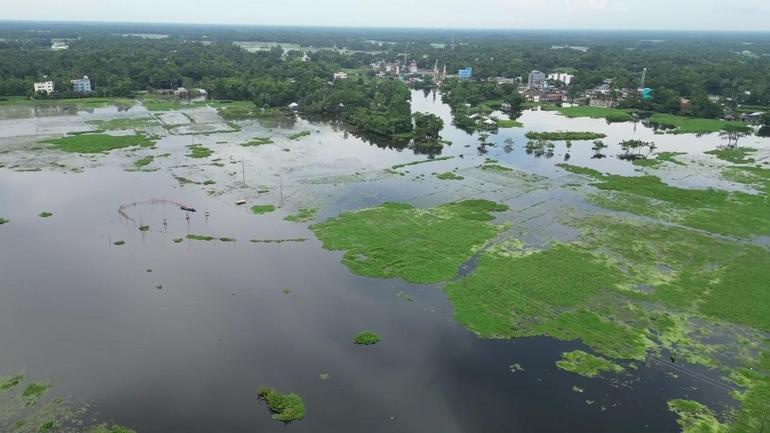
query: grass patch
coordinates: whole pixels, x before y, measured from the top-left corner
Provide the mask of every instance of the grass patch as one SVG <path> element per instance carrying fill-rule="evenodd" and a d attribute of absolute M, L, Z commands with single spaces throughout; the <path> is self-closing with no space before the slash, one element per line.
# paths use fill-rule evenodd
<path fill-rule="evenodd" d="M 508 119 L 497 119 L 496 122 L 498 128 L 507 128 L 522 127 L 525 125 L 521 122 L 516 120 Z"/>
<path fill-rule="evenodd" d="M 158 100 L 148 99 L 141 102 L 147 110 L 155 112 L 159 112 L 177 110 L 194 107 L 190 104 L 182 103 L 180 101 L 172 100 Z"/>
<path fill-rule="evenodd" d="M 150 147 L 154 145 L 155 141 L 139 134 L 122 136 L 116 136 L 104 134 L 85 134 L 65 137 L 56 139 L 44 140 L 42 143 L 52 144 L 54 148 L 67 152 L 78 153 L 96 153 L 107 152 L 112 150 L 133 147 Z"/>
<path fill-rule="evenodd" d="M 527 139 L 534 140 L 565 141 L 572 140 L 576 141 L 585 140 L 594 140 L 604 138 L 606 138 L 606 134 L 600 133 L 580 131 L 566 131 L 544 132 L 539 132 L 531 131 L 525 134 Z"/>
<path fill-rule="evenodd" d="M 580 350 L 561 354 L 563 358 L 555 363 L 559 368 L 582 376 L 591 378 L 596 377 L 603 373 L 622 373 L 625 368 L 604 358 L 590 354 Z"/>
<path fill-rule="evenodd" d="M 284 220 L 292 222 L 307 222 L 313 219 L 316 213 L 317 213 L 317 209 L 313 208 L 300 208 L 296 214 L 289 215 L 284 218 Z"/>
<path fill-rule="evenodd" d="M 190 240 L 205 241 L 211 241 L 215 239 L 215 237 L 204 235 L 189 234 L 185 237 Z"/>
<path fill-rule="evenodd" d="M 11 221 L 5 218 L 0 218 L 0 225 L 2 225 L 6 224 L 10 222 Z"/>
<path fill-rule="evenodd" d="M 372 345 L 376 344 L 381 340 L 380 336 L 373 332 L 369 331 L 363 331 L 356 334 L 353 339 L 353 343 L 359 345 Z"/>
<path fill-rule="evenodd" d="M 720 423 L 713 412 L 705 406 L 693 400 L 676 399 L 668 402 L 669 410 L 678 416 L 677 423 L 680 427 L 682 433 L 727 433 L 728 429 L 728 425 Z"/>
<path fill-rule="evenodd" d="M 142 168 L 150 164 L 154 161 L 154 156 L 150 155 L 143 158 L 139 159 L 134 162 L 134 166 L 138 168 Z"/>
<path fill-rule="evenodd" d="M 594 203 L 609 209 L 625 211 L 678 223 L 715 233 L 749 238 L 755 236 L 770 235 L 770 202 L 767 195 L 758 195 L 712 189 L 684 189 L 668 185 L 655 176 L 643 176 L 627 177 L 616 175 L 604 175 L 594 170 L 563 164 L 558 165 L 570 172 L 586 175 L 595 179 L 594 186 L 604 193 L 591 198 Z"/>
<path fill-rule="evenodd" d="M 189 145 L 187 147 L 191 152 L 185 156 L 192 158 L 207 158 L 214 153 L 211 149 L 199 144 Z"/>
<path fill-rule="evenodd" d="M 115 244 L 113 245 L 120 246 L 125 245 L 125 241 L 121 240 L 119 240 L 112 243 Z"/>
<path fill-rule="evenodd" d="M 576 107 L 560 107 L 556 110 L 563 115 L 570 118 L 586 117 L 591 118 L 603 118 L 610 122 L 625 122 L 633 120 L 632 110 L 585 106 L 580 106 Z"/>
<path fill-rule="evenodd" d="M 755 153 L 757 149 L 749 148 L 720 148 L 705 152 L 707 154 L 715 156 L 719 159 L 736 164 L 745 164 L 754 163 L 755 159 L 748 157 Z"/>
<path fill-rule="evenodd" d="M 255 205 L 250 208 L 250 211 L 254 214 L 258 215 L 263 214 L 270 213 L 276 210 L 275 206 L 273 205 Z"/>
<path fill-rule="evenodd" d="M 6 377 L 0 378 L 0 392 L 5 392 L 10 390 L 14 388 L 20 384 L 24 379 L 24 375 L 19 373 L 15 375 Z"/>
<path fill-rule="evenodd" d="M 50 212 L 46 211 L 38 213 L 40 214 L 37 215 L 42 218 L 48 218 L 54 215 Z"/>
<path fill-rule="evenodd" d="M 30 406 L 34 405 L 50 390 L 50 385 L 42 383 L 35 382 L 27 385 L 22 394 L 22 398 L 26 406 Z"/>
<path fill-rule="evenodd" d="M 182 243 L 184 240 L 184 238 L 177 238 L 173 239 L 173 242 L 179 244 L 177 243 Z"/>
<path fill-rule="evenodd" d="M 252 139 L 248 142 L 241 145 L 245 147 L 256 146 L 270 144 L 274 143 L 272 139 L 268 137 L 257 137 Z"/>
<path fill-rule="evenodd" d="M 736 126 L 746 126 L 745 123 L 738 121 L 726 121 L 714 119 L 705 119 L 688 117 L 662 113 L 655 113 L 649 119 L 651 123 L 661 125 L 665 127 L 672 128 L 674 133 L 693 133 L 698 134 L 718 132 L 731 125 Z"/>
<path fill-rule="evenodd" d="M 676 156 L 683 155 L 686 153 L 678 152 L 663 152 L 656 154 L 656 159 L 633 159 L 631 164 L 638 166 L 651 168 L 655 168 L 659 167 L 663 165 L 663 163 L 668 162 L 677 165 L 683 166 L 687 165 L 677 159 L 676 160 Z"/>
<path fill-rule="evenodd" d="M 301 131 L 296 133 L 288 135 L 289 140 L 298 140 L 304 137 L 309 136 L 311 135 L 310 131 Z"/>
<path fill-rule="evenodd" d="M 283 394 L 270 387 L 263 386 L 259 389 L 258 396 L 259 400 L 264 401 L 272 414 L 272 418 L 287 423 L 300 420 L 304 418 L 305 414 L 305 407 L 300 396 L 294 393 Z"/>
<path fill-rule="evenodd" d="M 451 172 L 446 172 L 438 174 L 437 173 L 436 177 L 441 180 L 462 180 L 465 178 L 462 176 L 456 175 L 455 173 Z"/>
<path fill-rule="evenodd" d="M 128 118 L 92 121 L 86 122 L 89 124 L 94 126 L 103 131 L 110 130 L 144 129 L 151 126 L 159 125 L 153 118 L 147 117 L 145 118 Z"/>
<path fill-rule="evenodd" d="M 498 234 L 502 227 L 489 224 L 494 218 L 491 213 L 507 210 L 507 206 L 484 200 L 468 200 L 425 209 L 417 209 L 408 204 L 388 203 L 378 207 L 345 214 L 310 227 L 328 250 L 345 250 L 342 262 L 356 274 L 374 277 L 399 277 L 414 283 L 429 283 L 448 280 L 455 276 L 460 266 L 490 240 Z"/>
<path fill-rule="evenodd" d="M 398 164 L 391 167 L 391 169 L 395 170 L 401 168 L 416 165 L 432 162 L 442 161 L 447 160 L 454 158 L 454 156 L 448 156 L 446 157 L 439 157 L 426 160 L 423 160 L 406 163 L 402 164 Z"/>

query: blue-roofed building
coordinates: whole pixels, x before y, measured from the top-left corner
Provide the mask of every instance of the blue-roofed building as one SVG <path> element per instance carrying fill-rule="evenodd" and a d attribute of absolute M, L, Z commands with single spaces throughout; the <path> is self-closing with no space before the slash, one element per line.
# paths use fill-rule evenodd
<path fill-rule="evenodd" d="M 73 92 L 83 94 L 87 94 L 92 92 L 91 82 L 88 76 L 85 76 L 81 79 L 71 80 L 73 87 Z"/>
<path fill-rule="evenodd" d="M 464 69 L 460 69 L 458 72 L 458 76 L 460 80 L 466 80 L 471 78 L 472 76 L 472 68 L 469 67 Z"/>

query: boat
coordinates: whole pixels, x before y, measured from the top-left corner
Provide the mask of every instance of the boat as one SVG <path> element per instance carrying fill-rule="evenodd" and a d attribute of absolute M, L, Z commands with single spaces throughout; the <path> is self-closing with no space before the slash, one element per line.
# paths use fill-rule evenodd
<path fill-rule="evenodd" d="M 196 209 L 191 207 L 187 207 L 187 206 L 182 205 L 180 206 L 181 210 L 191 212 L 196 212 Z"/>
<path fill-rule="evenodd" d="M 246 200 L 242 199 L 235 201 L 236 206 L 237 205 L 241 205 L 246 204 Z"/>

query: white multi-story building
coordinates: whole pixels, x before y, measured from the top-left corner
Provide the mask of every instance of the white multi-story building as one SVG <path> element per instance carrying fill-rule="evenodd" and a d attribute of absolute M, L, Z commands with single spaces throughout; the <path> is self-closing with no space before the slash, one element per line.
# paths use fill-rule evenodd
<path fill-rule="evenodd" d="M 547 76 L 547 79 L 550 80 L 561 82 L 568 86 L 569 86 L 571 82 L 574 77 L 575 76 L 570 74 L 557 72 L 556 73 L 552 73 Z"/>
<path fill-rule="evenodd" d="M 54 90 L 54 82 L 52 81 L 48 81 L 44 82 L 33 83 L 34 90 L 35 94 L 43 92 L 50 95 Z"/>

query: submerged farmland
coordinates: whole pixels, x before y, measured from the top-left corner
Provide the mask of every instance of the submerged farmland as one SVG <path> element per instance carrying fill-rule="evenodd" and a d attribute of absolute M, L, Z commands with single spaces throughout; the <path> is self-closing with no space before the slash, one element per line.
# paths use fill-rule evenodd
<path fill-rule="evenodd" d="M 743 138 L 738 150 L 722 149 L 718 134 L 690 135 L 685 124 L 669 135 L 632 122 L 632 112 L 579 108 L 524 112 L 517 127 L 482 136 L 453 128 L 449 107 L 429 93 L 412 92 L 412 111 L 433 113 L 444 119 L 443 139 L 449 143 L 432 154 L 347 131 L 342 124 L 287 115 L 258 116 L 249 102 L 115 101 L 27 116 L 0 106 L 0 244 L 0 271 L 4 279 L 0 297 L 0 383 L 1 427 L 20 425 L 29 432 L 63 428 L 78 419 L 88 432 L 240 431 L 340 432 L 345 431 L 697 432 L 759 432 L 770 409 L 770 165 L 770 140 L 753 136 Z M 620 143 L 630 140 L 656 144 L 647 155 L 625 161 Z M 536 149 L 527 145 L 529 138 L 544 142 Z"/>

